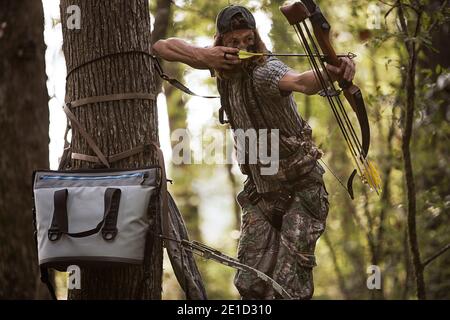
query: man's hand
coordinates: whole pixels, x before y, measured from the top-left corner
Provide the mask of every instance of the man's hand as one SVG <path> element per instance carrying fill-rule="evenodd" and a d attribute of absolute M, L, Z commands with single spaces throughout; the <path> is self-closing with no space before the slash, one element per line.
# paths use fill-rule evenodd
<path fill-rule="evenodd" d="M 309 70 L 300 74 L 294 71 L 288 71 L 279 83 L 279 88 L 281 92 L 290 92 L 294 91 L 303 93 L 309 95 L 315 94 L 322 89 L 321 84 L 318 82 L 313 70 Z M 335 67 L 329 64 L 325 65 L 331 77 L 331 81 L 338 81 L 343 79 L 349 82 L 353 80 L 355 73 L 355 64 L 349 57 L 345 57 L 338 59 L 342 62 L 339 67 Z"/>
<path fill-rule="evenodd" d="M 239 51 L 239 49 L 230 47 L 216 46 L 217 47 L 199 48 L 198 51 L 198 56 L 197 58 L 207 65 L 209 69 L 224 70 L 231 70 L 235 68 L 242 61 L 238 58 L 237 54 Z"/>
<path fill-rule="evenodd" d="M 338 81 L 342 79 L 347 80 L 345 81 L 351 82 L 355 76 L 356 68 L 355 64 L 353 60 L 347 57 L 343 57 L 338 59 L 342 62 L 338 68 L 329 64 L 326 65 L 327 70 L 328 70 L 333 81 Z"/>

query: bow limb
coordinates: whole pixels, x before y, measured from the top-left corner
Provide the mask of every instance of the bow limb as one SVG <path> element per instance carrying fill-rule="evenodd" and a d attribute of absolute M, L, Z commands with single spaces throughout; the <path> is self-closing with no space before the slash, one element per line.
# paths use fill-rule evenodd
<path fill-rule="evenodd" d="M 340 126 L 351 152 L 363 181 L 367 182 L 378 191 L 377 185 L 378 177 L 373 166 L 367 159 L 370 143 L 370 129 L 366 109 L 361 91 L 355 84 L 344 79 L 339 79 L 339 85 L 343 92 L 346 99 L 356 114 L 361 133 L 361 139 L 358 138 L 345 110 L 328 75 L 328 79 L 320 79 L 324 94 L 327 98 Z M 325 67 L 323 61 L 339 68 L 341 63 L 330 41 L 330 25 L 313 0 L 302 0 L 302 2 L 296 2 L 290 5 L 279 8 L 292 26 L 293 25 L 305 49 L 312 60 L 314 55 L 320 55 L 319 48 L 325 58 L 319 63 L 315 62 L 311 64 L 317 74 L 320 74 L 319 66 Z M 351 175 L 348 181 L 347 190 L 353 199 L 352 182 L 357 172 L 356 169 Z M 305 22 L 306 19 L 309 19 L 313 28 L 315 38 L 315 42 Z M 311 49 L 307 43 L 307 38 L 310 38 Z M 305 35 L 302 30 L 303 28 L 307 34 Z"/>
<path fill-rule="evenodd" d="M 365 158 L 367 157 L 370 145 L 370 128 L 368 118 L 364 101 L 362 95 L 361 91 L 356 85 L 352 85 L 348 88 L 343 90 L 345 96 L 350 105 L 351 105 L 357 116 L 358 122 L 360 126 L 362 141 L 361 149 L 362 153 L 361 156 Z"/>

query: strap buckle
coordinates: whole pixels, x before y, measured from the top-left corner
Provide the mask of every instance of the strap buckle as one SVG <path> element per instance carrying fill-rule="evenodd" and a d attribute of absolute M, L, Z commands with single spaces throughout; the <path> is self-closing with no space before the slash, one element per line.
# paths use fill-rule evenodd
<path fill-rule="evenodd" d="M 48 231 L 48 239 L 53 242 L 59 240 L 61 238 L 62 234 L 57 228 L 50 228 Z"/>
<path fill-rule="evenodd" d="M 255 185 L 253 184 L 248 184 L 247 194 L 248 198 L 253 205 L 255 205 L 260 201 L 262 197 L 257 191 L 257 189 Z"/>
<path fill-rule="evenodd" d="M 104 240 L 109 241 L 113 241 L 116 236 L 118 232 L 118 231 L 117 227 L 113 228 L 109 228 L 103 227 L 102 230 L 102 236 Z"/>
<path fill-rule="evenodd" d="M 229 122 L 229 120 L 227 119 L 225 119 L 225 111 L 223 106 L 221 106 L 221 108 L 219 110 L 219 121 L 222 125 L 224 124 L 228 124 Z"/>
<path fill-rule="evenodd" d="M 166 74 L 165 74 L 161 65 L 161 64 L 156 56 L 152 55 L 151 57 L 155 62 L 155 67 L 158 74 L 161 78 L 165 80 L 169 80 L 171 78 Z"/>
<path fill-rule="evenodd" d="M 273 205 L 273 209 L 272 210 L 270 219 L 272 223 L 273 226 L 279 231 L 281 230 L 284 214 L 285 216 L 286 211 L 292 203 L 293 197 L 290 191 L 288 190 L 282 190 L 278 195 Z"/>

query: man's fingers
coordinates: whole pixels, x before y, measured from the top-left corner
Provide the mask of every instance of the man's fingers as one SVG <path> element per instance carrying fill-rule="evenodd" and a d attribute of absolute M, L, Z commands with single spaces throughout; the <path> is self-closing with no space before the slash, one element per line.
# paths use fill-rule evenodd
<path fill-rule="evenodd" d="M 239 49 L 238 48 L 230 47 L 222 47 L 224 52 L 231 53 L 229 54 L 234 54 L 236 55 L 239 51 Z"/>
<path fill-rule="evenodd" d="M 228 53 L 225 54 L 227 55 L 223 57 L 226 58 L 227 61 L 240 61 L 239 57 L 236 55 Z"/>
<path fill-rule="evenodd" d="M 343 63 L 341 64 L 345 65 L 345 69 L 344 74 L 343 76 L 345 80 L 350 81 L 352 81 L 355 74 L 355 65 L 353 61 L 352 61 L 348 58 L 344 58 L 342 59 Z"/>
<path fill-rule="evenodd" d="M 352 69 L 351 78 L 353 80 L 355 76 L 356 72 L 356 65 L 354 61 L 351 61 L 352 65 Z"/>
<path fill-rule="evenodd" d="M 340 73 L 340 68 L 338 67 L 336 67 L 330 64 L 328 64 L 327 67 L 328 70 L 332 72 L 337 74 Z"/>
<path fill-rule="evenodd" d="M 352 68 L 349 66 L 347 66 L 346 70 L 345 68 L 344 76 L 343 76 L 345 80 L 350 81 L 352 80 L 352 75 L 351 77 L 352 72 Z"/>
<path fill-rule="evenodd" d="M 340 68 L 341 66 L 341 72 L 344 73 L 345 73 L 345 72 L 348 68 L 349 67 L 349 63 L 347 59 L 348 58 L 341 58 L 341 63 Z"/>
<path fill-rule="evenodd" d="M 229 60 L 237 60 L 239 59 L 238 56 L 239 49 L 231 47 L 221 47 L 220 50 L 221 54 L 223 55 L 224 59 Z"/>

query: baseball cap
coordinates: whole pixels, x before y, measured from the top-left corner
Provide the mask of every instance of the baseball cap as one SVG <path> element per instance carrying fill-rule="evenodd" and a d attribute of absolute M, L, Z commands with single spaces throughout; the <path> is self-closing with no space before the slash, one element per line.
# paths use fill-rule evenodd
<path fill-rule="evenodd" d="M 255 20 L 251 12 L 246 8 L 242 6 L 235 5 L 231 5 L 222 9 L 219 13 L 216 20 L 216 28 L 218 33 L 221 34 L 232 31 L 235 29 L 255 29 L 256 25 Z M 232 28 L 231 24 L 232 18 L 239 14 L 244 18 L 245 22 L 236 28 Z"/>

